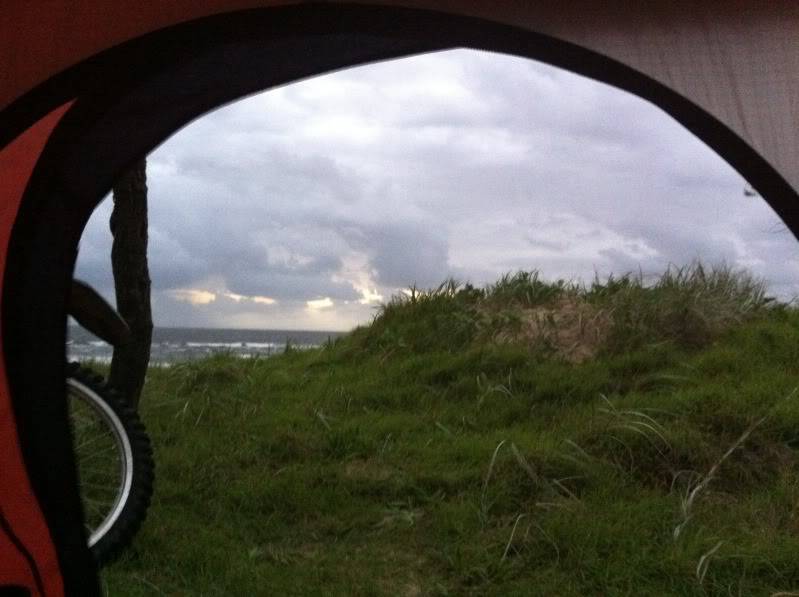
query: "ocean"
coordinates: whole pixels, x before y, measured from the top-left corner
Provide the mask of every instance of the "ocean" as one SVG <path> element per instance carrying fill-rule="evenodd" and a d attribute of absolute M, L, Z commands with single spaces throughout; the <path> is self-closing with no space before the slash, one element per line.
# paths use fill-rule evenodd
<path fill-rule="evenodd" d="M 293 348 L 304 349 L 316 347 L 344 334 L 343 332 L 238 329 L 202 328 L 178 328 L 156 327 L 153 332 L 150 363 L 155 364 L 169 364 L 206 357 L 218 353 L 225 353 L 244 358 L 267 357 L 284 351 L 288 342 Z M 70 325 L 68 329 L 67 355 L 70 360 L 85 361 L 110 362 L 114 348 L 80 327 Z"/>

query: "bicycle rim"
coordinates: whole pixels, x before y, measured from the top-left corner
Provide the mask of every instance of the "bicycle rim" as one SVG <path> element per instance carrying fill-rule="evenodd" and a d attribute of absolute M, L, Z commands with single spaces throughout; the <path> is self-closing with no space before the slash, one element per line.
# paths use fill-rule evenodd
<path fill-rule="evenodd" d="M 100 394 L 75 378 L 67 378 L 67 384 L 70 413 L 79 479 L 90 548 L 94 546 L 113 526 L 120 516 L 130 495 L 133 481 L 133 453 L 131 443 L 122 421 Z"/>

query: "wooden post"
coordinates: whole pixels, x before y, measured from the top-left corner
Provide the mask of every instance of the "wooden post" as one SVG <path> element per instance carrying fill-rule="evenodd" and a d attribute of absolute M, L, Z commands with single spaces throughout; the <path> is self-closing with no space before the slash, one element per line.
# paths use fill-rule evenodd
<path fill-rule="evenodd" d="M 130 337 L 127 342 L 114 348 L 110 374 L 110 381 L 135 409 L 138 405 L 149 362 L 153 326 L 150 299 L 151 284 L 147 258 L 148 228 L 147 207 L 146 160 L 141 160 L 122 176 L 113 189 L 114 206 L 110 221 L 113 238 L 112 253 L 112 263 L 117 309 L 130 328 Z"/>

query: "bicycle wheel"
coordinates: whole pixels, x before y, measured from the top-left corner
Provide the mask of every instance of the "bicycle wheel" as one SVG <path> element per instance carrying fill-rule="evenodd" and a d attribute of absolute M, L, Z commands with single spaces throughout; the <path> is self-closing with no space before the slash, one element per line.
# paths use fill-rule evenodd
<path fill-rule="evenodd" d="M 135 411 L 125 404 L 99 375 L 73 362 L 68 368 L 67 391 L 81 495 L 90 548 L 97 562 L 103 564 L 110 562 L 130 543 L 145 518 L 152 493 L 154 466 L 150 442 L 145 430 Z"/>

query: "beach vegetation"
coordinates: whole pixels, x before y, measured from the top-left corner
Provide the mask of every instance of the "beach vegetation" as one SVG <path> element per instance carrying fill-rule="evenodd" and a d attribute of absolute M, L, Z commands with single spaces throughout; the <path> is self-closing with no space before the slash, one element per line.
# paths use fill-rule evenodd
<path fill-rule="evenodd" d="M 153 437 L 158 481 L 148 518 L 131 548 L 102 577 L 110 595 L 699 595 L 790 595 L 799 590 L 799 311 L 767 296 L 765 284 L 744 272 L 694 263 L 650 279 L 639 272 L 590 282 L 546 281 L 537 272 L 515 272 L 483 288 L 449 279 L 434 289 L 409 288 L 380 307 L 372 322 L 318 348 L 258 359 L 240 359 L 227 355 L 149 370 L 141 414 Z"/>

